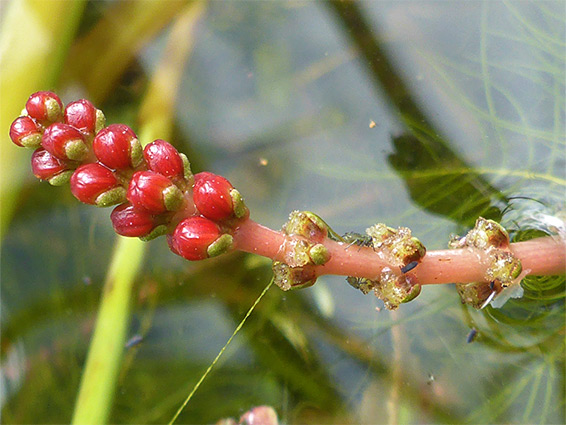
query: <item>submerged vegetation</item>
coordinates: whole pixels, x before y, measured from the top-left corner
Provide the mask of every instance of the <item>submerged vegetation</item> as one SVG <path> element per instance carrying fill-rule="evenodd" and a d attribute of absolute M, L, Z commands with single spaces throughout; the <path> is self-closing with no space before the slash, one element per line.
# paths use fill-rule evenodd
<path fill-rule="evenodd" d="M 2 26 L 2 193 L 2 414 L 5 422 L 201 423 L 249 415 L 253 406 L 271 405 L 283 423 L 324 422 L 357 423 L 428 421 L 439 423 L 516 422 L 563 423 L 565 274 L 559 260 L 547 274 L 536 269 L 565 254 L 562 248 L 546 251 L 530 243 L 563 239 L 566 172 L 564 129 L 564 13 L 559 2 L 530 3 L 494 2 L 468 4 L 464 22 L 458 5 L 429 2 L 312 3 L 128 2 L 22 2 L 10 2 Z M 73 194 L 84 202 L 105 205 L 129 200 L 110 217 L 119 234 L 149 238 L 169 232 L 172 251 L 192 260 L 215 256 L 193 264 L 170 254 L 162 238 L 149 244 L 120 237 L 114 249 L 106 212 L 75 203 L 67 191 L 28 180 L 29 163 L 8 140 L 8 129 L 31 92 L 56 89 L 67 105 L 90 110 L 83 97 L 105 111 L 107 118 L 136 130 L 120 163 L 104 155 L 109 129 L 92 151 L 83 149 L 72 129 L 56 127 L 46 143 L 57 160 L 35 153 L 32 165 L 37 176 L 59 183 L 75 173 L 60 162 L 73 163 L 80 172 L 71 183 Z M 427 263 L 453 252 L 469 252 L 482 266 L 480 286 L 466 286 L 446 267 L 428 268 Z M 392 266 L 392 281 L 409 282 L 406 293 L 384 295 L 385 281 L 368 272 L 377 256 Z M 382 252 L 385 233 L 398 242 L 418 237 L 428 254 L 415 247 L 400 260 Z M 269 283 L 274 269 L 277 283 L 299 276 L 298 287 L 318 283 L 303 291 L 276 292 Z M 22 145 L 44 143 L 24 118 L 16 138 Z M 188 219 L 183 198 L 194 188 L 196 209 L 207 221 Z M 357 259 L 343 277 L 329 277 L 320 270 L 346 270 L 340 256 Z M 389 308 L 412 298 L 397 311 L 382 310 L 383 303 L 350 288 L 379 293 Z M 289 210 L 316 210 L 333 228 L 312 213 L 306 213 L 308 232 Z M 134 177 L 102 170 L 139 167 L 144 160 L 148 167 Z M 275 263 L 236 251 L 273 250 Z M 417 293 L 412 291 L 445 272 L 444 281 L 461 285 L 432 285 Z M 478 259 L 474 249 L 485 249 L 496 261 L 497 268 Z M 204 248 L 187 234 L 207 228 Z M 293 243 L 293 266 L 277 238 Z M 248 219 L 248 208 L 255 220 L 275 229 L 288 220 L 283 232 L 273 232 Z M 536 255 L 528 262 L 511 247 L 523 247 Z M 96 110 L 90 122 L 94 138 L 101 128 Z M 93 174 L 101 184 L 92 191 L 86 183 Z M 159 160 L 161 151 L 176 158 L 173 164 Z M 61 123 L 81 127 L 71 113 Z M 80 168 L 95 158 L 105 166 Z M 210 190 L 220 196 L 213 202 L 205 196 Z"/>

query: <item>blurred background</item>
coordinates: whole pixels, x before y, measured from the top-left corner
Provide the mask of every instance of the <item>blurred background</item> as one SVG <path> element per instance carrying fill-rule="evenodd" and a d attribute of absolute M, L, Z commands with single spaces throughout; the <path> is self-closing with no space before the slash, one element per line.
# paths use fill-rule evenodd
<path fill-rule="evenodd" d="M 34 90 L 55 90 L 65 103 L 85 97 L 106 113 L 107 123 L 128 123 L 146 144 L 156 138 L 166 139 L 189 156 L 194 172 L 206 170 L 226 176 L 243 195 L 255 221 L 279 229 L 291 210 L 312 210 L 324 218 L 338 233 L 359 232 L 377 222 L 409 227 L 428 249 L 445 249 L 451 234 L 464 234 L 480 215 L 503 222 L 515 240 L 552 233 L 554 220 L 566 206 L 565 105 L 565 11 L 563 2 L 313 1 L 14 1 L 1 2 L 0 75 L 1 318 L 2 322 L 0 396 L 3 423 L 69 423 L 116 238 L 108 218 L 110 211 L 79 204 L 65 187 L 52 187 L 33 178 L 29 165 L 30 153 L 15 147 L 8 138 L 8 128 Z M 425 287 L 419 298 L 395 312 L 385 311 L 381 301 L 353 289 L 341 277 L 323 277 L 312 288 L 286 293 L 271 287 L 176 423 L 212 423 L 264 403 L 275 408 L 282 423 L 353 424 L 436 423 L 564 423 L 564 276 L 524 280 L 525 297 L 480 312 L 462 304 L 453 285 Z M 144 259 L 131 292 L 132 308 L 125 342 L 131 339 L 119 368 L 109 423 L 167 423 L 271 278 L 270 260 L 237 253 L 193 264 L 173 255 L 162 237 L 145 245 Z M 479 332 L 472 344 L 465 341 L 472 327 Z"/>

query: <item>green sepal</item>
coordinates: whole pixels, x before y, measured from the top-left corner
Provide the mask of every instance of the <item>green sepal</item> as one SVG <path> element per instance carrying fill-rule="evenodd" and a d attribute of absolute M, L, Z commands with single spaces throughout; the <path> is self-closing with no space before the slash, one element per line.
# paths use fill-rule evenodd
<path fill-rule="evenodd" d="M 510 242 L 508 233 L 505 228 L 495 221 L 479 217 L 476 221 L 474 228 L 468 232 L 465 238 L 466 245 L 481 249 L 484 249 L 489 247 L 500 248 L 507 248 Z"/>
<path fill-rule="evenodd" d="M 45 106 L 47 113 L 47 120 L 52 123 L 58 121 L 62 116 L 62 114 L 61 105 L 54 99 L 51 98 L 46 100 Z"/>
<path fill-rule="evenodd" d="M 95 131 L 94 130 L 95 135 L 102 129 L 105 127 L 106 119 L 104 114 L 101 110 L 97 109 L 96 112 Z"/>
<path fill-rule="evenodd" d="M 148 234 L 138 238 L 141 240 L 145 242 L 152 240 L 156 238 L 164 235 L 168 233 L 168 226 L 163 224 L 158 226 L 157 226 Z"/>
<path fill-rule="evenodd" d="M 42 139 L 42 135 L 35 133 L 37 134 L 32 134 L 24 137 L 19 140 L 20 144 L 27 148 L 34 149 L 38 148 L 41 144 Z"/>
<path fill-rule="evenodd" d="M 419 295 L 420 295 L 422 287 L 419 284 L 415 284 L 411 289 L 407 297 L 402 300 L 401 303 L 407 303 L 413 300 Z"/>
<path fill-rule="evenodd" d="M 239 191 L 235 189 L 231 189 L 230 192 L 231 199 L 232 199 L 234 215 L 238 218 L 243 218 L 250 212 L 245 204 L 244 200 Z"/>
<path fill-rule="evenodd" d="M 115 188 L 114 188 L 107 191 L 98 196 L 95 201 L 95 205 L 98 207 L 106 207 L 122 203 L 126 201 L 126 189 L 120 186 Z"/>
<path fill-rule="evenodd" d="M 76 161 L 81 161 L 86 158 L 89 152 L 88 146 L 84 142 L 83 140 L 78 139 L 76 140 L 71 140 L 65 144 L 65 154 L 68 159 Z"/>
<path fill-rule="evenodd" d="M 299 235 L 304 237 L 310 242 L 316 243 L 321 242 L 325 239 L 328 233 L 328 229 L 324 221 L 314 214 L 306 211 L 294 211 L 289 214 L 289 219 L 283 227 L 283 229 L 287 235 Z"/>
<path fill-rule="evenodd" d="M 48 181 L 51 185 L 56 186 L 61 186 L 69 182 L 71 177 L 74 172 L 74 170 L 66 170 L 68 171 L 63 171 L 60 173 L 50 178 Z"/>
<path fill-rule="evenodd" d="M 182 160 L 183 164 L 184 173 L 184 177 L 188 182 L 192 184 L 194 179 L 193 178 L 193 172 L 192 174 L 190 163 L 187 156 L 183 153 L 179 154 Z"/>
<path fill-rule="evenodd" d="M 233 245 L 233 237 L 229 234 L 224 234 L 207 247 L 207 253 L 209 257 L 215 257 L 223 254 L 231 250 Z"/>
<path fill-rule="evenodd" d="M 143 151 L 141 144 L 137 138 L 130 141 L 130 156 L 132 165 L 134 168 L 139 166 L 144 160 Z"/>
<path fill-rule="evenodd" d="M 163 198 L 165 207 L 169 211 L 175 211 L 179 209 L 182 205 L 184 200 L 183 194 L 179 188 L 173 184 L 169 186 L 163 190 Z"/>
<path fill-rule="evenodd" d="M 312 267 L 307 266 L 305 267 L 291 267 L 287 264 L 279 261 L 274 261 L 272 264 L 272 269 L 274 276 L 274 282 L 278 287 L 284 291 L 287 291 L 293 289 L 299 289 L 312 286 L 316 281 L 316 275 Z"/>

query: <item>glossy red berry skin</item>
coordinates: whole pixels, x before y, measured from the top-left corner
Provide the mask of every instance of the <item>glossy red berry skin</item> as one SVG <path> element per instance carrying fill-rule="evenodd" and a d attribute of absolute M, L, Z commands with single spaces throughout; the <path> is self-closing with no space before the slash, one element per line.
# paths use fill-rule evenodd
<path fill-rule="evenodd" d="M 144 148 L 143 155 L 149 169 L 170 178 L 183 177 L 184 175 L 184 165 L 180 155 L 176 148 L 169 143 L 161 139 L 157 139 Z"/>
<path fill-rule="evenodd" d="M 233 188 L 229 181 L 223 177 L 209 172 L 202 172 L 195 175 L 195 181 L 193 189 L 193 196 L 194 202 L 197 208 L 202 215 L 212 220 L 218 221 L 227 219 L 233 216 L 233 204 L 230 192 Z"/>
<path fill-rule="evenodd" d="M 44 125 L 48 125 L 54 122 L 61 120 L 62 117 L 63 105 L 59 97 L 55 93 L 48 91 L 40 91 L 31 95 L 27 100 L 25 108 L 29 116 Z"/>
<path fill-rule="evenodd" d="M 144 209 L 153 214 L 160 214 L 165 212 L 174 210 L 179 207 L 182 201 L 182 194 L 178 188 L 166 177 L 158 173 L 151 171 L 138 171 L 133 175 L 128 188 L 127 198 L 135 207 Z"/>
<path fill-rule="evenodd" d="M 42 140 L 42 146 L 53 155 L 63 160 L 72 160 L 79 161 L 84 159 L 88 154 L 88 147 L 86 146 L 84 137 L 79 130 L 67 124 L 61 123 L 54 123 L 45 130 Z"/>
<path fill-rule="evenodd" d="M 207 218 L 196 216 L 187 218 L 179 223 L 172 235 L 167 236 L 168 242 L 172 251 L 186 259 L 192 261 L 205 259 L 209 257 L 207 251 L 209 246 L 221 236 L 221 231 L 217 224 Z"/>
<path fill-rule="evenodd" d="M 73 174 L 70 181 L 71 191 L 76 198 L 84 203 L 96 205 L 99 197 L 109 191 L 119 186 L 118 181 L 112 171 L 98 163 L 88 163 L 77 168 Z"/>
<path fill-rule="evenodd" d="M 124 204 L 117 206 L 112 212 L 110 217 L 115 231 L 120 235 L 128 237 L 142 237 L 147 235 L 152 231 L 155 226 L 155 221 L 154 216 L 144 210 L 139 209 L 128 203 L 124 203 Z"/>
<path fill-rule="evenodd" d="M 85 99 L 81 99 L 70 103 L 65 107 L 63 118 L 64 122 L 87 134 L 93 134 L 96 132 L 97 122 L 97 110 L 91 102 Z"/>
<path fill-rule="evenodd" d="M 108 167 L 114 169 L 124 169 L 139 165 L 140 160 L 134 157 L 135 151 L 140 144 L 135 133 L 131 128 L 123 124 L 112 124 L 99 131 L 93 141 L 93 149 L 95 154 L 99 161 Z"/>
<path fill-rule="evenodd" d="M 12 141 L 17 145 L 23 147 L 37 148 L 41 145 L 42 134 L 35 121 L 30 116 L 21 116 L 12 122 L 9 133 Z"/>
<path fill-rule="evenodd" d="M 49 180 L 61 173 L 68 170 L 67 164 L 44 149 L 40 148 L 32 153 L 31 162 L 32 172 L 38 179 L 45 180 Z"/>

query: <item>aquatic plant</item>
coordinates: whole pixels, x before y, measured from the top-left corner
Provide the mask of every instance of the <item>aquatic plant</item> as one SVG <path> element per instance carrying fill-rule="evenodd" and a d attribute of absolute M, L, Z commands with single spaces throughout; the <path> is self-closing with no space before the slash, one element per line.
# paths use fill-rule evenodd
<path fill-rule="evenodd" d="M 157 139 L 143 148 L 133 130 L 122 124 L 104 125 L 104 114 L 85 99 L 70 103 L 66 108 L 55 93 L 44 91 L 32 94 L 25 105 L 24 114 L 13 121 L 9 135 L 15 145 L 34 149 L 31 166 L 35 176 L 54 185 L 69 183 L 73 195 L 82 202 L 100 207 L 116 206 L 110 215 L 115 231 L 122 236 L 138 237 L 146 241 L 165 235 L 171 251 L 191 261 L 202 260 L 238 250 L 265 256 L 273 260 L 274 282 L 283 290 L 311 287 L 319 276 L 327 274 L 344 275 L 352 286 L 366 294 L 372 290 L 390 310 L 416 298 L 424 284 L 456 283 L 463 302 L 482 309 L 504 291 L 522 294 L 517 289 L 525 276 L 562 274 L 566 267 L 566 242 L 564 225 L 558 226 L 556 236 L 547 236 L 511 244 L 507 230 L 493 220 L 478 218 L 474 228 L 461 238 L 455 237 L 450 243 L 452 250 L 428 251 L 406 226 L 395 229 L 380 223 L 368 227 L 366 236 L 350 233 L 340 236 L 321 218 L 312 212 L 292 212 L 281 231 L 271 230 L 252 220 L 242 196 L 226 178 L 209 172 L 192 173 L 188 158 L 163 139 Z"/>

